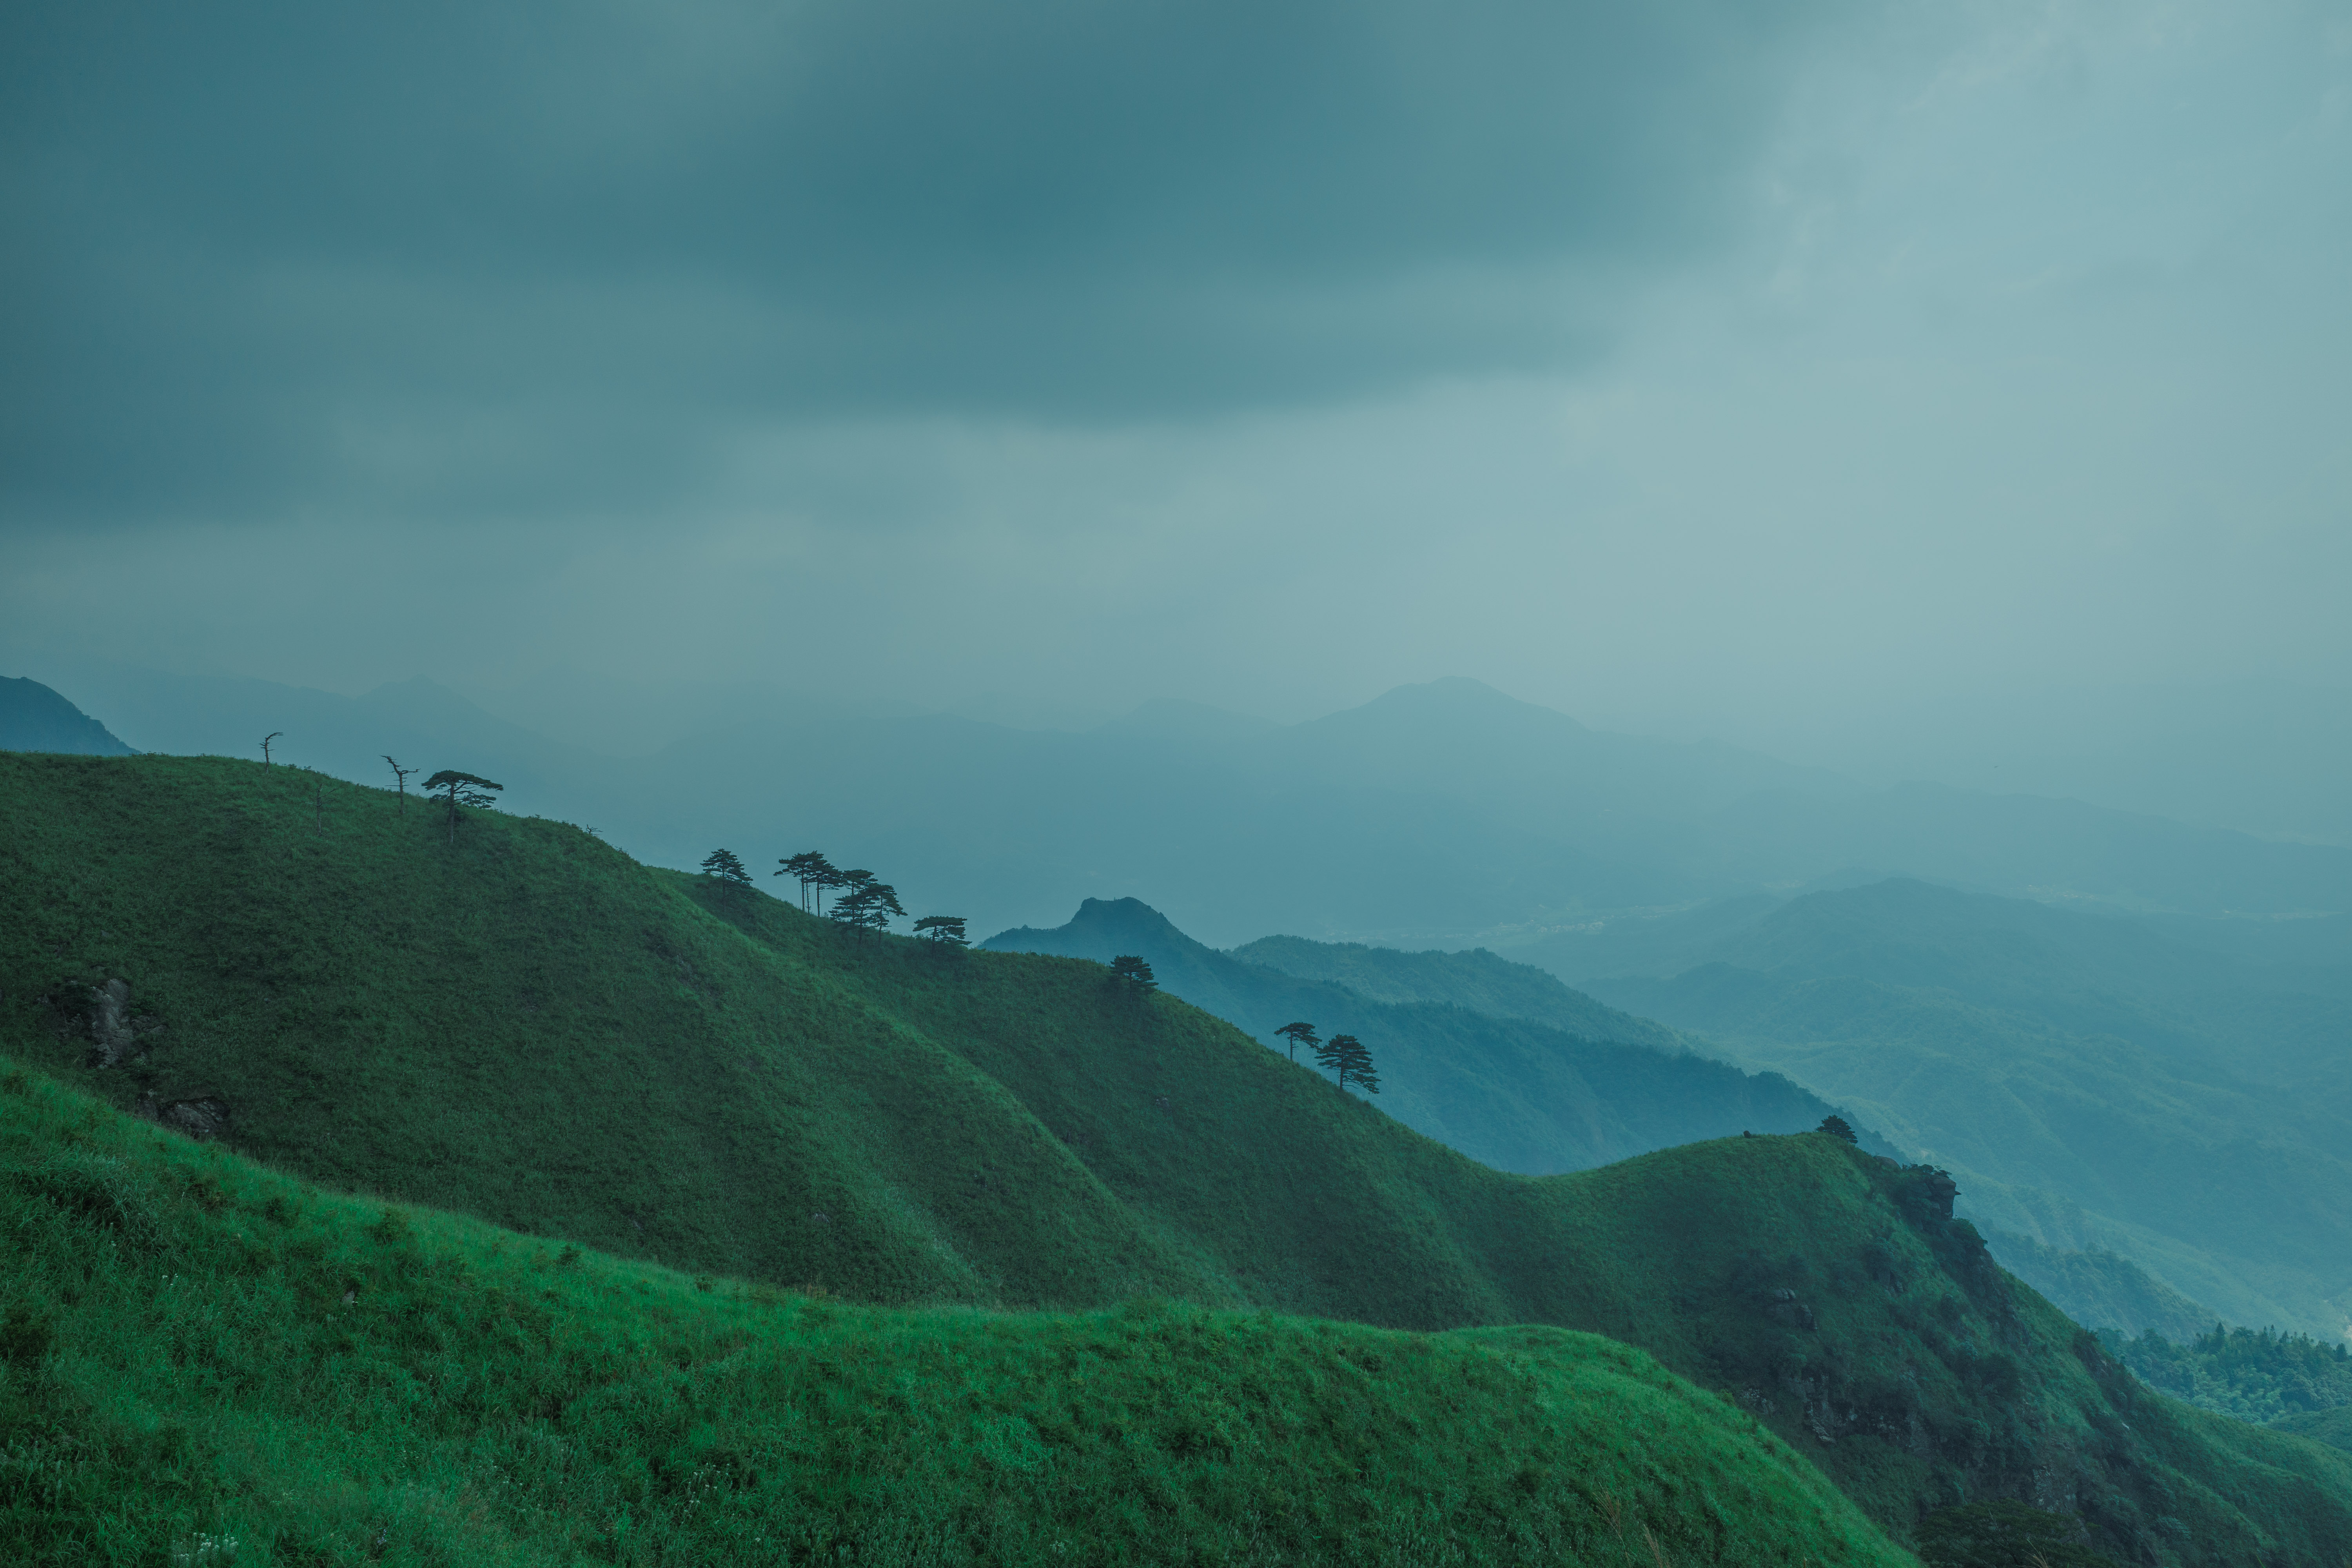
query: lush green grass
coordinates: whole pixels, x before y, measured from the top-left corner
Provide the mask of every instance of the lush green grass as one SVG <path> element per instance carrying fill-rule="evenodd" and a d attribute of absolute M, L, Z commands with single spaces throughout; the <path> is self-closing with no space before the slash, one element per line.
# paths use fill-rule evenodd
<path fill-rule="evenodd" d="M 1428 1331 L 1534 1323 L 1608 1334 L 1733 1397 L 1897 1531 L 1932 1508 L 2001 1492 L 2077 1509 L 2115 1553 L 2183 1563 L 2332 1562 L 2352 1547 L 2352 1471 L 2334 1451 L 2190 1411 L 2148 1394 L 2057 1312 L 1991 1266 L 1973 1231 L 1939 1215 L 1923 1178 L 1820 1135 L 1719 1140 L 1558 1179 L 1514 1178 L 1470 1163 L 1173 997 L 1133 998 L 1083 960 L 930 951 L 908 940 L 852 938 L 780 903 L 643 868 L 562 824 L 471 817 L 456 833 L 412 805 L 293 771 L 218 761 L 0 756 L 0 1037 L 10 1050 L 121 1106 L 214 1098 L 228 1106 L 227 1143 L 335 1186 L 425 1203 L 640 1259 L 880 1303 L 1098 1310 L 1139 1295 Z M 123 1067 L 88 1067 L 89 988 L 115 977 L 162 1026 Z"/>
<path fill-rule="evenodd" d="M 17 1069 L 0 1079 L 0 1224 L 11 1261 L 0 1286 L 0 1560 L 14 1563 L 1143 1563 L 1900 1564 L 1908 1561 L 1811 1466 L 1728 1403 L 1690 1386 L 1640 1352 L 1591 1335 L 1530 1328 L 1423 1335 L 1148 1300 L 1072 1317 L 859 1308 L 627 1263 L 418 1208 L 341 1198 L 125 1118 Z"/>

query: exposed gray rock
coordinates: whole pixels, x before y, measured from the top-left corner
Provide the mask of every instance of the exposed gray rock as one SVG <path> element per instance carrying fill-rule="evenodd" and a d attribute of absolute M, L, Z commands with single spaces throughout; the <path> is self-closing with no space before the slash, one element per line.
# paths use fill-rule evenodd
<path fill-rule="evenodd" d="M 231 1116 L 230 1106 L 224 1100 L 213 1095 L 172 1101 L 162 1107 L 158 1119 L 163 1124 L 201 1141 L 215 1137 L 224 1131 Z"/>
<path fill-rule="evenodd" d="M 136 1036 L 130 1012 L 130 987 L 119 976 L 89 990 L 89 1030 L 93 1044 L 91 1062 L 100 1068 L 114 1068 L 137 1054 Z"/>

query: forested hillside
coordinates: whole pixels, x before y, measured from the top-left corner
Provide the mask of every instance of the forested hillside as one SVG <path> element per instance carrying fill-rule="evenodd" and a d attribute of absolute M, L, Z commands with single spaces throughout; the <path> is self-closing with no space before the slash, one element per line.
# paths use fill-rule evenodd
<path fill-rule="evenodd" d="M 2325 1561 L 2352 1551 L 2352 1473 L 2332 1449 L 2197 1412 L 2148 1393 L 2060 1314 L 1993 1266 L 1938 1173 L 1879 1159 L 1823 1134 L 1721 1139 L 1554 1179 L 1507 1175 L 1468 1162 L 1173 996 L 1139 994 L 1087 960 L 956 950 L 846 931 L 761 895 L 641 867 L 569 826 L 429 807 L 283 767 L 158 758 L 3 757 L 0 896 L 26 917 L 0 930 L 0 1037 L 9 1053 L 121 1107 L 335 1186 L 457 1209 L 523 1232 L 662 1264 L 876 1302 L 1093 1310 L 1144 1294 L 1424 1331 L 1535 1323 L 1610 1335 L 1734 1401 L 1894 1531 L 1964 1497 L 2010 1494 L 2074 1510 L 2109 1552 L 2185 1563 Z M 384 1268 L 349 1274 L 350 1307 L 384 1292 L 421 1349 L 491 1313 L 440 1321 Z M 625 1502 L 699 1484 L 696 1464 L 770 1472 L 724 1436 L 709 1457 L 625 1484 Z M 39 1201 L 130 1214 L 111 1175 L 63 1166 Z M 271 1268 L 264 1232 L 206 1254 L 206 1268 Z M 682 1373 L 720 1365 L 731 1340 L 686 1353 Z M 117 1157 L 102 1116 L 74 1135 Z"/>

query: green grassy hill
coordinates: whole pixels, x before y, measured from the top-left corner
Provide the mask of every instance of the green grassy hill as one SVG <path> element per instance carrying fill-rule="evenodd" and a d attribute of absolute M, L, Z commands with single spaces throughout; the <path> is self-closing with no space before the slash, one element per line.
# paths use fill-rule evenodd
<path fill-rule="evenodd" d="M 1265 1040 L 1293 1019 L 1311 1022 L 1327 1037 L 1353 1032 L 1370 1047 L 1383 1083 L 1379 1107 L 1397 1120 L 1490 1166 L 1531 1175 L 1582 1169 L 1671 1145 L 1751 1131 L 1788 1132 L 1815 1128 L 1834 1108 L 1776 1074 L 1749 1074 L 1719 1060 L 1688 1053 L 1664 1029 L 1626 1017 L 1618 1035 L 1583 1037 L 1525 1017 L 1483 1014 L 1454 999 L 1378 1001 L 1330 979 L 1304 977 L 1208 948 L 1139 900 L 1087 900 L 1069 923 L 1048 930 L 1019 928 L 992 937 L 982 945 L 994 952 L 1047 953 L 1106 963 L 1124 952 L 1146 958 L 1162 988 Z M 1644 1033 L 1673 1043 L 1627 1042 Z M 1591 1005 L 1600 1023 L 1621 1017 Z M 1528 972 L 1545 985 L 1565 991 L 1540 973 Z M 1523 995 L 1539 988 L 1520 981 Z"/>
<path fill-rule="evenodd" d="M 2077 1511 L 2106 1550 L 2158 1563 L 2331 1562 L 2352 1551 L 2352 1470 L 2335 1450 L 2200 1413 L 2147 1393 L 2062 1315 L 1995 1268 L 1934 1180 L 1817 1134 L 1719 1140 L 1555 1179 L 1510 1176 L 1469 1162 L 1172 996 L 1135 997 L 1082 959 L 930 950 L 907 939 L 852 937 L 773 900 L 642 867 L 563 824 L 471 816 L 451 835 L 439 816 L 301 772 L 218 761 L 0 756 L 0 1038 L 8 1052 L 110 1101 L 335 1186 L 460 1210 L 503 1226 L 643 1260 L 887 1304 L 1097 1310 L 1140 1295 L 1431 1331 L 1538 1323 L 1610 1335 L 1738 1403 L 1892 1530 L 1969 1496 L 2012 1495 Z"/>
<path fill-rule="evenodd" d="M 855 1307 L 625 1262 L 418 1208 L 337 1196 L 126 1118 L 18 1069 L 0 1078 L 0 1228 L 11 1240 L 0 1287 L 0 1560 L 13 1563 L 352 1564 L 1076 1563 L 1904 1564 L 1909 1561 L 1812 1467 L 1741 1411 L 1608 1339 L 1536 1327 L 1422 1335 L 1147 1300 L 1067 1317 Z"/>

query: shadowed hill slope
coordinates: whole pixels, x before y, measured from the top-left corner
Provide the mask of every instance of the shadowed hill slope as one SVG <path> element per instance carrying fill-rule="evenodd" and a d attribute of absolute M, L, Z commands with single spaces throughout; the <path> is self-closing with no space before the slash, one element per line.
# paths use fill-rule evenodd
<path fill-rule="evenodd" d="M 662 1262 L 891 1301 L 1090 1308 L 1146 1292 L 1426 1331 L 1531 1322 L 1610 1334 L 1738 1401 L 1893 1529 L 1961 1497 L 2010 1494 L 2078 1513 L 2107 1549 L 2183 1563 L 2329 1561 L 2352 1550 L 2352 1473 L 2333 1450 L 2174 1405 L 2140 1388 L 2059 1314 L 1994 1267 L 1937 1181 L 1815 1134 L 1700 1143 L 1562 1178 L 1512 1177 L 1470 1163 L 1171 996 L 1134 997 L 1081 959 L 931 950 L 904 938 L 854 938 L 773 900 L 643 868 L 562 824 L 469 816 L 457 829 L 382 792 L 336 787 L 297 771 L 216 761 L 0 756 L 0 898 L 22 917 L 0 928 L 0 1032 L 8 1050 L 110 1100 L 302 1173 Z"/>
<path fill-rule="evenodd" d="M 1376 1002 L 1346 986 L 1249 963 L 1194 942 L 1139 900 L 1090 900 L 1062 928 L 1003 931 L 982 944 L 992 951 L 1045 952 L 1105 962 L 1123 952 L 1143 956 L 1165 989 L 1265 1040 L 1290 1020 L 1311 1021 L 1323 1034 L 1355 1033 L 1372 1049 L 1382 1083 L 1380 1107 L 1411 1127 L 1496 1168 L 1535 1175 L 1586 1168 L 1661 1147 L 1749 1131 L 1796 1131 L 1817 1126 L 1832 1107 L 1775 1074 L 1756 1075 L 1680 1050 L 1574 1036 L 1528 1019 L 1491 1016 L 1442 1002 Z"/>

